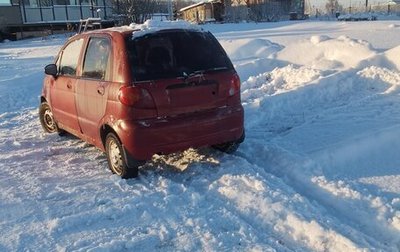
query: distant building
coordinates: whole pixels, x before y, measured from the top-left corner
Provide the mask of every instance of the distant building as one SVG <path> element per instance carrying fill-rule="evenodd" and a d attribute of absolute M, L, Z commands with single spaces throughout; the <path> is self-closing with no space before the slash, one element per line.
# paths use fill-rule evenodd
<path fill-rule="evenodd" d="M 22 24 L 22 17 L 18 2 L 16 3 L 12 2 L 8 0 L 0 0 L 0 27 L 5 26 L 12 24 L 12 25 L 17 24 Z"/>
<path fill-rule="evenodd" d="M 225 0 L 225 16 L 226 20 L 231 21 L 249 20 L 256 21 L 274 21 L 294 19 L 300 19 L 304 18 L 304 12 L 305 0 Z"/>
<path fill-rule="evenodd" d="M 94 18 L 100 18 L 106 20 L 112 17 L 113 8 L 112 7 L 112 0 L 0 0 L 0 30 L 6 33 L 2 36 L 13 39 L 19 39 L 24 37 L 37 36 L 42 36 L 47 35 L 55 30 L 74 30 L 81 19 Z M 109 25 L 113 24 L 113 20 L 104 22 Z"/>
<path fill-rule="evenodd" d="M 294 19 L 300 19 L 304 18 L 304 8 L 305 0 L 222 0 L 216 1 L 215 1 L 197 3 L 186 7 L 179 10 L 180 14 L 183 19 L 191 22 L 202 23 L 210 20 L 234 22 L 246 20 L 259 21 L 274 21 Z"/>
<path fill-rule="evenodd" d="M 195 23 L 218 22 L 223 21 L 224 7 L 222 2 L 218 0 L 208 2 L 200 2 L 183 8 L 179 10 L 180 17 L 187 21 Z"/>
<path fill-rule="evenodd" d="M 2 17 L 2 22 L 8 25 L 35 24 L 40 23 L 54 23 L 79 22 L 80 19 L 84 19 L 92 17 L 106 19 L 112 14 L 112 4 L 111 0 L 0 0 L 0 17 Z"/>

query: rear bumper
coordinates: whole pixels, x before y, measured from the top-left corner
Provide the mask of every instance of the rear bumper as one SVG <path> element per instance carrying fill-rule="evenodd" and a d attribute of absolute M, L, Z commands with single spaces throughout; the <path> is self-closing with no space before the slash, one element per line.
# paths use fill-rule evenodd
<path fill-rule="evenodd" d="M 196 148 L 204 146 L 209 146 L 239 140 L 242 136 L 244 132 L 243 124 L 244 118 L 242 105 L 235 107 L 225 107 L 210 111 L 179 116 L 168 118 L 132 121 L 120 121 L 118 134 L 127 152 L 134 158 L 138 160 L 149 160 L 155 154 L 159 153 L 166 154 L 184 150 L 191 147 Z"/>

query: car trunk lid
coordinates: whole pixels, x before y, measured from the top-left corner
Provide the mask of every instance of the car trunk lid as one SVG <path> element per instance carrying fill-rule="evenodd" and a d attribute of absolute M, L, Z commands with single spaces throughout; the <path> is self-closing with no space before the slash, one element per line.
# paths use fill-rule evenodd
<path fill-rule="evenodd" d="M 204 73 L 194 74 L 186 77 L 172 78 L 135 83 L 135 86 L 146 89 L 152 96 L 156 106 L 158 117 L 174 116 L 181 114 L 197 112 L 222 107 L 227 105 L 230 96 L 229 91 L 231 85 L 230 80 L 234 74 L 232 71 L 224 71 L 226 72 L 210 73 Z"/>

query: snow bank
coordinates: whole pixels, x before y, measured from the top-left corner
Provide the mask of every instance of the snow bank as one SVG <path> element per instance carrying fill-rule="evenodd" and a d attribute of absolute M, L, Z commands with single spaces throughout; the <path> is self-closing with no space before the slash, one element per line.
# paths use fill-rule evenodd
<path fill-rule="evenodd" d="M 397 56 L 400 55 L 400 46 L 396 46 L 396 47 L 379 54 L 374 57 L 367 59 L 366 60 L 361 62 L 360 65 L 363 67 L 374 66 L 378 66 L 382 68 L 386 68 L 392 70 L 399 71 L 400 69 L 400 58 Z"/>
<path fill-rule="evenodd" d="M 289 62 L 293 64 L 309 66 L 316 69 L 325 70 L 331 70 L 346 69 L 355 67 L 364 59 L 369 58 L 376 54 L 376 52 L 370 44 L 365 41 L 352 39 L 346 36 L 341 36 L 337 38 L 330 38 L 325 35 L 321 36 L 314 36 L 306 40 L 301 40 L 277 53 L 277 59 Z"/>
<path fill-rule="evenodd" d="M 238 73 L 242 81 L 247 79 L 252 76 L 257 75 L 263 72 L 272 70 L 276 67 L 281 67 L 285 65 L 285 63 L 281 63 L 275 59 L 275 54 L 281 50 L 282 50 L 283 46 L 272 42 L 268 40 L 264 39 L 253 39 L 249 40 L 248 40 L 231 41 L 233 40 L 219 41 L 224 48 L 233 62 Z"/>
<path fill-rule="evenodd" d="M 238 43 L 231 40 L 221 43 L 229 55 L 231 59 L 235 61 L 240 60 L 259 58 L 268 58 L 272 56 L 283 48 L 281 45 L 277 44 L 265 39 L 251 39 L 253 40 L 242 41 L 239 46 Z"/>
<path fill-rule="evenodd" d="M 307 86 L 320 77 L 321 71 L 305 67 L 297 67 L 291 65 L 281 68 L 275 68 L 273 71 L 261 74 L 258 76 L 251 77 L 246 81 L 242 82 L 242 100 L 247 103 L 252 101 L 258 98 L 262 98 L 268 95 L 272 95 L 281 93 L 301 87 Z"/>

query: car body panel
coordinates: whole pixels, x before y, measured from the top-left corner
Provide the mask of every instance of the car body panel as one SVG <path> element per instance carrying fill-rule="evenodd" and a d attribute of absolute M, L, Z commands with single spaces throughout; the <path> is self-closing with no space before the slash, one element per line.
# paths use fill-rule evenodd
<path fill-rule="evenodd" d="M 117 132 L 121 139 L 125 144 L 127 151 L 134 157 L 139 160 L 148 160 L 154 154 L 166 154 L 184 150 L 191 147 L 196 148 L 233 141 L 240 139 L 244 132 L 243 125 L 243 108 L 239 106 L 235 108 L 225 106 L 218 109 L 183 115 L 175 117 L 160 118 L 140 120 L 120 120 L 114 124 L 117 126 Z"/>
<path fill-rule="evenodd" d="M 50 92 L 51 108 L 52 106 L 54 116 L 59 123 L 65 129 L 69 131 L 79 131 L 80 127 L 79 125 L 75 103 L 75 95 L 76 85 L 79 79 L 75 78 L 61 76 L 51 82 Z"/>

